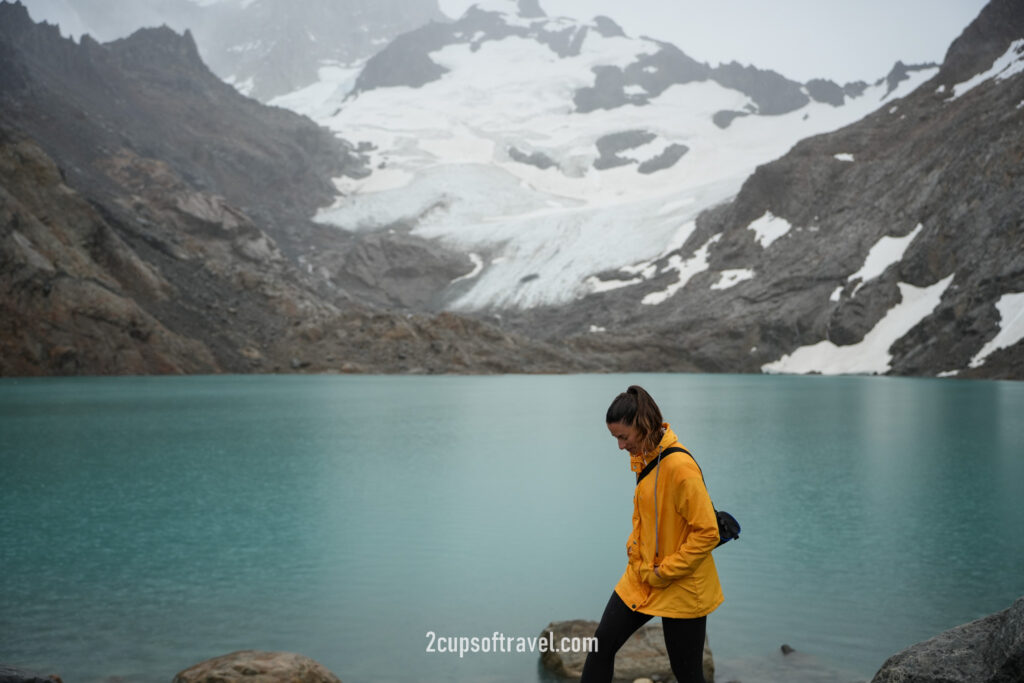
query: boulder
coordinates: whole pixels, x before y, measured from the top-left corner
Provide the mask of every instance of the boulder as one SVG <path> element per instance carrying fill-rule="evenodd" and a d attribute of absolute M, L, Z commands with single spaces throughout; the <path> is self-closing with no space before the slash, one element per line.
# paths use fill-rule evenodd
<path fill-rule="evenodd" d="M 888 659 L 872 679 L 872 683 L 1008 683 L 1024 680 L 1024 597 L 1020 597 L 1008 609 L 948 630 L 930 639 L 911 646 Z"/>
<path fill-rule="evenodd" d="M 233 681 L 244 681 L 248 683 L 341 683 L 339 678 L 316 661 L 304 655 L 286 652 L 272 652 L 253 650 L 245 650 L 231 653 L 205 661 L 178 673 L 173 679 L 173 683 L 229 683 Z"/>
<path fill-rule="evenodd" d="M 648 678 L 656 680 L 665 680 L 673 677 L 664 641 L 662 623 L 658 621 L 644 626 L 631 636 L 616 655 L 615 679 L 633 681 L 639 678 Z M 555 652 L 542 652 L 541 661 L 545 668 L 561 677 L 577 679 L 581 677 L 583 666 L 587 655 L 586 648 L 580 647 L 579 651 Z M 593 637 L 599 622 L 583 620 L 570 620 L 550 623 L 541 634 L 542 638 L 549 639 L 556 645 L 565 637 L 582 639 Z M 712 653 L 706 639 L 703 660 L 704 676 L 706 683 L 714 683 L 714 663 Z"/>
<path fill-rule="evenodd" d="M 0 683 L 62 683 L 60 677 L 55 674 L 44 675 L 28 671 L 2 664 L 0 664 Z"/>

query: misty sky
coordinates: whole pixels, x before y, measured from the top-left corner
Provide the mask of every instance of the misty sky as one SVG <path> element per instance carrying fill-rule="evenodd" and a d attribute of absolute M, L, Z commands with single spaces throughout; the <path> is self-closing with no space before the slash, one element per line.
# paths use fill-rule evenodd
<path fill-rule="evenodd" d="M 820 76 L 842 83 L 859 80 L 871 82 L 885 75 L 898 59 L 906 63 L 941 62 L 948 46 L 985 6 L 983 0 L 677 0 L 538 0 L 548 14 L 589 20 L 599 13 L 611 17 L 631 36 L 645 35 L 673 43 L 693 58 L 713 65 L 733 60 L 778 72 L 801 83 Z M 108 0 L 107 9 L 119 8 L 114 16 L 124 27 L 86 26 L 77 16 L 76 0 L 22 0 L 36 20 L 45 19 L 62 23 L 62 33 L 77 36 L 89 29 L 99 40 L 110 40 L 137 28 L 139 23 L 151 23 L 155 3 L 132 0 Z M 443 11 L 454 18 L 460 16 L 475 0 L 436 0 Z M 192 0 L 204 4 L 223 0 Z"/>
<path fill-rule="evenodd" d="M 898 59 L 906 63 L 941 62 L 948 46 L 985 6 L 984 0 L 626 0 L 538 0 L 547 14 L 587 19 L 602 14 L 613 18 L 631 36 L 646 35 L 675 44 L 692 58 L 715 65 L 733 60 L 777 71 L 800 83 L 821 76 L 842 83 L 858 80 L 873 81 L 885 75 Z M 451 16 L 458 16 L 476 0 L 438 0 L 442 10 Z"/>

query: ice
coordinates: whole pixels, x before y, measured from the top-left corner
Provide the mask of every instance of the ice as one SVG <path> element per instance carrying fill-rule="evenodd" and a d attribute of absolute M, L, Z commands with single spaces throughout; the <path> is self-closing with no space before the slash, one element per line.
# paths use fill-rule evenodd
<path fill-rule="evenodd" d="M 1000 315 L 1000 324 L 998 334 L 986 343 L 972 359 L 969 365 L 973 368 L 981 366 L 989 355 L 997 350 L 1015 345 L 1024 338 L 1024 293 L 1011 293 L 1002 295 L 996 305 Z"/>
<path fill-rule="evenodd" d="M 275 98 L 267 103 L 272 106 L 277 106 L 294 111 L 316 120 L 321 120 L 332 115 L 342 104 L 346 95 L 350 92 L 365 62 L 362 61 L 347 65 L 335 63 L 325 64 L 318 69 L 318 80 L 309 86 Z"/>
<path fill-rule="evenodd" d="M 989 70 L 974 76 L 966 81 L 953 85 L 953 95 L 946 101 L 951 101 L 957 99 L 982 83 L 993 78 L 1000 80 L 1006 79 L 1024 70 L 1024 39 L 1017 39 L 1012 43 L 1005 53 L 995 60 Z"/>
<path fill-rule="evenodd" d="M 778 360 L 761 366 L 764 373 L 803 373 L 818 372 L 829 375 L 842 374 L 882 374 L 890 369 L 892 357 L 889 350 L 892 345 L 932 312 L 939 303 L 943 294 L 954 278 L 953 274 L 929 287 L 919 288 L 902 282 L 898 284 L 901 295 L 901 302 L 888 311 L 860 343 L 840 347 L 829 341 L 823 341 L 813 345 L 801 347 Z"/>
<path fill-rule="evenodd" d="M 755 233 L 755 238 L 763 248 L 767 248 L 774 242 L 788 233 L 792 227 L 790 223 L 784 218 L 774 216 L 770 211 L 766 211 L 766 213 L 748 225 L 747 227 Z"/>

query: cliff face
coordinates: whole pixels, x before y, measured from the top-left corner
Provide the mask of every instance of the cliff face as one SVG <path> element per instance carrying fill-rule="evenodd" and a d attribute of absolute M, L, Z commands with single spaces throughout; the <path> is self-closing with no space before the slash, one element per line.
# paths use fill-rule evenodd
<path fill-rule="evenodd" d="M 938 74 L 910 95 L 845 128 L 801 141 L 786 155 L 757 169 L 734 200 L 702 215 L 684 246 L 648 266 L 652 275 L 639 284 L 592 296 L 563 310 L 536 311 L 519 322 L 527 327 L 552 327 L 561 335 L 577 330 L 570 343 L 580 351 L 608 358 L 610 363 L 709 371 L 844 371 L 1024 378 L 1024 341 L 980 357 L 983 346 L 1015 321 L 999 305 L 1024 289 L 1024 74 L 1012 66 L 1024 57 L 1024 7 L 1009 0 L 995 0 L 953 43 Z M 636 336 L 626 343 L 608 335 L 578 332 L 589 327 L 631 329 Z M 857 362 L 856 354 L 871 354 L 873 345 L 891 357 L 887 365 L 872 367 Z M 639 336 L 652 351 L 639 357 L 633 349 Z"/>
<path fill-rule="evenodd" d="M 191 38 L 163 29 L 145 30 L 108 45 L 62 39 L 54 27 L 33 24 L 21 6 L 3 3 L 0 12 L 0 375 L 285 371 L 482 371 L 553 370 L 584 367 L 547 345 L 500 332 L 489 324 L 449 316 L 392 314 L 359 302 L 312 267 L 310 251 L 317 251 L 321 271 L 350 257 L 355 245 L 364 258 L 376 263 L 388 245 L 360 241 L 309 220 L 317 206 L 333 198 L 332 176 L 363 174 L 362 161 L 350 146 L 301 116 L 247 99 L 209 73 L 199 59 Z"/>

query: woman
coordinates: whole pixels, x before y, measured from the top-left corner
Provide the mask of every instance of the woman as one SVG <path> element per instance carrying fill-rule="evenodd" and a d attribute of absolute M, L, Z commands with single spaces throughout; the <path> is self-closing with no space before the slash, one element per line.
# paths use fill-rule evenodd
<path fill-rule="evenodd" d="M 630 452 L 632 469 L 639 479 L 634 493 L 633 530 L 627 542 L 628 564 L 606 607 L 597 630 L 597 649 L 588 654 L 582 675 L 582 683 L 612 681 L 616 652 L 637 629 L 655 616 L 662 617 L 665 641 L 673 673 L 680 683 L 704 683 L 702 664 L 707 615 L 720 605 L 724 599 L 711 552 L 719 542 L 716 516 L 697 464 L 687 452 L 673 451 L 665 455 L 665 450 L 682 447 L 651 396 L 640 386 L 632 386 L 616 397 L 606 413 L 606 425 L 621 449 Z"/>

